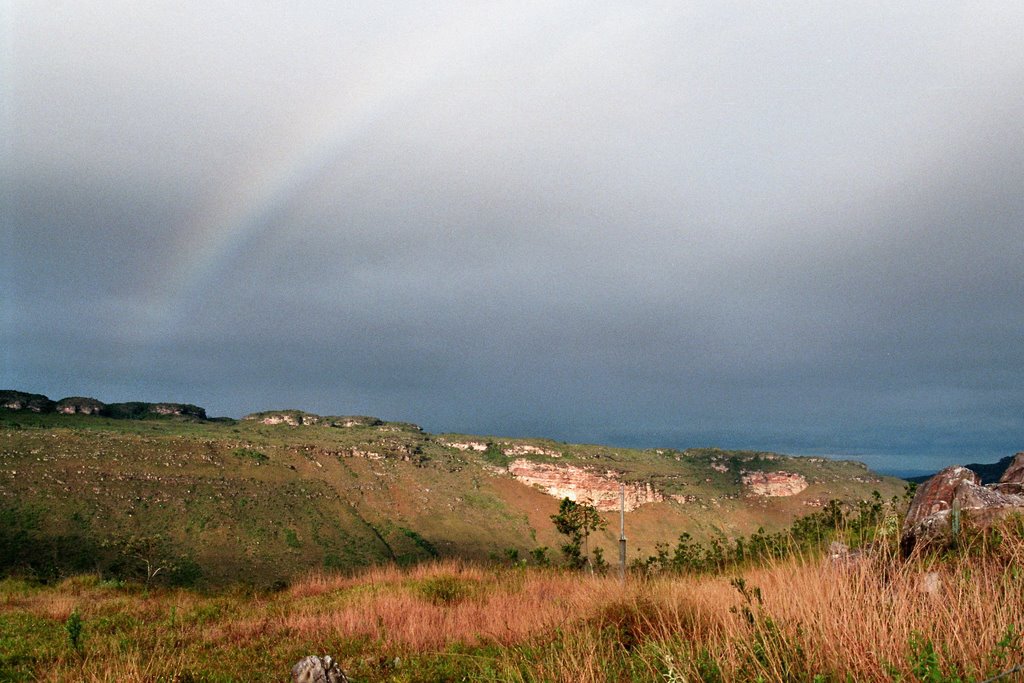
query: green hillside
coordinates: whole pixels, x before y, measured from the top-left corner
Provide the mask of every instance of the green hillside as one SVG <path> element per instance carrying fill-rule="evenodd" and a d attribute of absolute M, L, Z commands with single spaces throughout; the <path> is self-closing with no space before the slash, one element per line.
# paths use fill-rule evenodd
<path fill-rule="evenodd" d="M 626 515 L 631 557 L 651 555 L 657 542 L 673 543 L 684 530 L 697 538 L 745 536 L 759 528 L 778 529 L 833 498 L 853 503 L 878 490 L 885 499 L 903 492 L 903 481 L 875 475 L 858 463 L 714 449 L 644 451 L 526 439 L 427 434 L 414 425 L 361 417 L 323 417 L 297 411 L 266 411 L 242 420 L 203 419 L 193 410 L 175 414 L 140 409 L 112 416 L 22 410 L 0 409 L 0 573 L 26 573 L 45 578 L 82 570 L 143 579 L 161 567 L 154 580 L 173 583 L 274 585 L 316 568 L 347 569 L 383 562 L 411 563 L 435 557 L 498 558 L 525 557 L 536 547 L 558 548 L 562 541 L 549 521 L 560 500 L 509 475 L 506 468 L 513 462 L 550 466 L 559 472 L 589 472 L 631 485 L 650 486 L 662 500 L 641 505 Z M 802 475 L 807 487 L 795 495 L 774 497 L 753 494 L 741 477 L 763 471 Z M 605 511 L 609 526 L 590 542 L 614 557 L 619 514 Z"/>

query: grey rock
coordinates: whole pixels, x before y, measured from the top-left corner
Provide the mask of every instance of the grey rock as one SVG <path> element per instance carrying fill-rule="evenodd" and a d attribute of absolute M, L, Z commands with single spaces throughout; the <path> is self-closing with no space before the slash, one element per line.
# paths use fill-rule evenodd
<path fill-rule="evenodd" d="M 918 586 L 919 592 L 926 594 L 934 598 L 938 597 L 942 589 L 942 582 L 938 572 L 932 571 L 921 575 Z"/>
<path fill-rule="evenodd" d="M 349 683 L 349 680 L 331 656 L 307 656 L 295 664 L 291 671 L 294 683 Z"/>

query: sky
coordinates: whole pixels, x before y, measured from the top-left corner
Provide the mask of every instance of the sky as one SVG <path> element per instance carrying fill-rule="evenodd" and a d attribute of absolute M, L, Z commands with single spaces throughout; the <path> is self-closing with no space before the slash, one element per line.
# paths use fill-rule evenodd
<path fill-rule="evenodd" d="M 641 447 L 715 446 L 863 457 L 881 469 L 921 469 L 956 462 L 994 461 L 1024 446 L 1024 2 L 601 2 L 121 2 L 0 0 L 0 289 L 0 386 L 61 397 L 190 402 L 227 417 L 279 407 L 327 414 L 366 414 L 418 423 L 430 431 L 520 436 Z"/>

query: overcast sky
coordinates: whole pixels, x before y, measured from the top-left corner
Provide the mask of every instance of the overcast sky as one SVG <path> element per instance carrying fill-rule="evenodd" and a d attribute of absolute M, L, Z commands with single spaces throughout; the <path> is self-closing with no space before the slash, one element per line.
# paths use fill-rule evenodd
<path fill-rule="evenodd" d="M 756 447 L 782 451 L 881 455 L 927 456 L 936 463 L 1003 457 L 1024 447 L 1024 2 L 537 2 L 355 3 L 2 1 L 2 230 L 1 386 L 61 397 L 85 394 L 104 400 L 176 400 L 201 404 L 214 416 L 293 406 L 323 414 L 367 414 L 415 422 L 430 430 L 531 436 L 622 445 Z"/>

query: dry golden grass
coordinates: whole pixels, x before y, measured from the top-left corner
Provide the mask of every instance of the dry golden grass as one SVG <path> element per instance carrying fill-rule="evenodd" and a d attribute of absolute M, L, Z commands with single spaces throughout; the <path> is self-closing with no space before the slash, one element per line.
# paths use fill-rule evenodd
<path fill-rule="evenodd" d="M 18 679 L 17 672 L 42 680 L 132 681 L 169 680 L 283 680 L 292 662 L 312 652 L 333 654 L 359 680 L 661 681 L 826 680 L 978 680 L 1022 662 L 1019 639 L 1001 650 L 995 646 L 1011 627 L 1024 632 L 1024 544 L 1004 543 L 1000 557 L 902 561 L 891 557 L 837 564 L 816 558 L 797 558 L 744 572 L 745 595 L 728 576 L 669 576 L 630 580 L 624 589 L 614 577 L 595 577 L 551 570 L 491 569 L 454 561 L 408 568 L 380 567 L 352 576 L 314 574 L 278 594 L 205 596 L 183 591 L 124 592 L 81 581 L 16 593 L 0 591 L 0 637 L 22 649 L 0 663 L 0 679 Z M 84 649 L 78 654 L 68 646 L 63 621 L 76 608 L 85 619 Z"/>
<path fill-rule="evenodd" d="M 561 625 L 588 611 L 593 603 L 604 603 L 618 596 L 621 590 L 617 583 L 601 577 L 588 577 L 575 574 L 533 571 L 499 572 L 456 561 L 428 564 L 403 571 L 394 567 L 377 568 L 355 578 L 314 574 L 290 588 L 290 595 L 296 597 L 271 620 L 262 615 L 220 627 L 210 636 L 234 641 L 264 634 L 297 638 L 322 638 L 326 634 L 341 638 L 363 637 L 391 648 L 409 649 L 418 652 L 440 650 L 454 643 L 465 645 L 514 644 Z M 448 599 L 436 599 L 434 586 L 454 592 Z"/>
<path fill-rule="evenodd" d="M 620 672 L 653 680 L 757 680 L 811 680 L 816 673 L 828 679 L 877 680 L 979 680 L 1024 662 L 1019 635 L 1024 631 L 1024 543 L 1004 543 L 1002 558 L 981 560 L 965 556 L 943 562 L 889 558 L 840 563 L 798 558 L 743 573 L 750 597 L 746 599 L 729 577 L 668 577 L 633 583 L 617 603 L 597 600 L 598 615 L 575 620 L 562 636 L 559 648 L 532 662 L 523 680 L 608 680 L 609 662 L 623 661 Z M 631 652 L 624 658 L 619 645 Z M 608 625 L 616 636 L 608 638 Z M 1002 639 L 1007 647 L 995 647 Z M 1004 640 L 1009 632 L 1018 636 Z"/>

